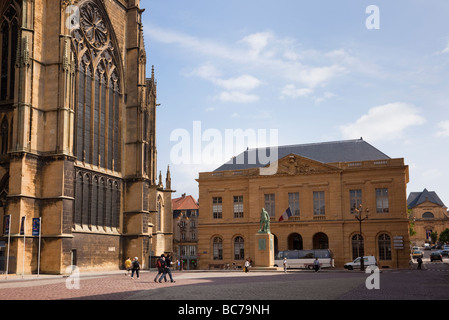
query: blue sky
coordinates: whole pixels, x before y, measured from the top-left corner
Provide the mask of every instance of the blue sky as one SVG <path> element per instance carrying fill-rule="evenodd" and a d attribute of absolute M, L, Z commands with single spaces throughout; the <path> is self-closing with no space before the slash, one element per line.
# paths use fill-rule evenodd
<path fill-rule="evenodd" d="M 449 2 L 445 0 L 418 1 L 414 0 L 374 1 L 351 0 L 329 1 L 268 0 L 222 1 L 191 0 L 142 1 L 146 50 L 149 73 L 153 64 L 158 84 L 158 120 L 157 124 L 158 166 L 164 175 L 168 164 L 171 168 L 173 188 L 177 190 L 173 197 L 186 193 L 198 197 L 197 172 L 212 171 L 229 159 L 223 157 L 222 161 L 194 161 L 190 165 L 173 160 L 173 151 L 180 143 L 172 137 L 180 130 L 191 134 L 191 145 L 195 144 L 195 123 L 200 125 L 202 135 L 211 130 L 225 134 L 226 130 L 266 130 L 269 145 L 269 130 L 277 130 L 277 142 L 281 145 L 309 143 L 362 138 L 392 158 L 403 158 L 410 167 L 410 181 L 407 192 L 428 190 L 436 191 L 445 204 L 449 206 L 449 93 Z M 263 145 L 260 133 L 256 146 L 253 140 L 245 146 L 250 148 Z M 367 29 L 367 22 L 379 22 L 379 29 Z M 374 4 L 379 10 L 378 16 L 366 8 Z M 209 145 L 207 139 L 200 146 L 200 152 Z M 235 155 L 244 150 L 236 150 Z"/>

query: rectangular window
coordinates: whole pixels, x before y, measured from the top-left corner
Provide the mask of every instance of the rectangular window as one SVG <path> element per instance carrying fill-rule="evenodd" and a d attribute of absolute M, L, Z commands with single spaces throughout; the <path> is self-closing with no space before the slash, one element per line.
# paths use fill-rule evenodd
<path fill-rule="evenodd" d="M 213 218 L 216 219 L 222 219 L 222 198 L 220 197 L 213 197 Z"/>
<path fill-rule="evenodd" d="M 243 196 L 234 196 L 234 218 L 243 218 Z"/>
<path fill-rule="evenodd" d="M 265 194 L 265 209 L 271 217 L 274 217 L 275 215 L 275 194 Z"/>
<path fill-rule="evenodd" d="M 288 193 L 289 208 L 290 208 L 293 217 L 294 216 L 300 216 L 299 197 L 299 193 Z"/>
<path fill-rule="evenodd" d="M 314 215 L 317 216 L 321 216 L 325 215 L 325 192 L 323 191 L 316 191 L 318 192 L 313 192 L 313 197 L 314 211 Z"/>
<path fill-rule="evenodd" d="M 362 190 L 358 189 L 356 190 L 350 190 L 350 206 L 351 214 L 353 214 L 355 213 L 355 209 L 359 207 L 362 203 Z"/>
<path fill-rule="evenodd" d="M 389 212 L 389 208 L 388 189 L 386 188 L 377 188 L 376 191 L 376 212 L 379 213 L 387 213 Z"/>

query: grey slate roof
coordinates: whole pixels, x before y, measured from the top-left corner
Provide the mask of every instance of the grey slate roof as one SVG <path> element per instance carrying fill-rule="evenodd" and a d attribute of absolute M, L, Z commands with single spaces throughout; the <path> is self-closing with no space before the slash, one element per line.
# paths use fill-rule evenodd
<path fill-rule="evenodd" d="M 407 204 L 409 209 L 413 208 L 424 202 L 429 201 L 442 207 L 446 207 L 436 193 L 436 192 L 432 191 L 430 192 L 426 189 L 425 189 L 421 192 L 411 192 L 407 200 Z"/>
<path fill-rule="evenodd" d="M 350 140 L 318 143 L 283 146 L 278 147 L 278 154 L 276 158 L 271 160 L 276 161 L 290 154 L 293 154 L 324 163 L 345 162 L 352 162 L 374 160 L 382 160 L 391 159 L 389 157 L 362 139 Z M 232 159 L 215 170 L 215 171 L 238 170 L 265 167 L 269 162 L 270 156 L 275 148 L 259 148 L 247 150 Z"/>

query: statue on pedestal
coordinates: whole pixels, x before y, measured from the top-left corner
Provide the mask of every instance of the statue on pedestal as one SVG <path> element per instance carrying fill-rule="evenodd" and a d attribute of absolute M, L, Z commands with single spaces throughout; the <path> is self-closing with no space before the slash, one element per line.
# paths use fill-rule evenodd
<path fill-rule="evenodd" d="M 258 233 L 265 234 L 270 234 L 270 217 L 267 211 L 263 208 L 261 212 L 260 223 L 260 228 L 258 232 Z"/>

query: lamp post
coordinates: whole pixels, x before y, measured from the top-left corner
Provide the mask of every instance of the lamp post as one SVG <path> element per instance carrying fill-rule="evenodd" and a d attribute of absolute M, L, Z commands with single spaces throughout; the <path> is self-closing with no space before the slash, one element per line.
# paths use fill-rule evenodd
<path fill-rule="evenodd" d="M 359 207 L 354 209 L 355 213 L 356 213 L 355 218 L 359 221 L 360 229 L 360 242 L 361 244 L 364 242 L 362 234 L 362 221 L 368 219 L 369 214 L 369 210 L 367 207 L 364 212 L 363 207 L 362 203 L 361 205 L 360 203 Z M 364 265 L 364 249 L 361 258 L 361 269 L 359 270 L 363 271 L 365 270 Z M 365 213 L 365 215 L 363 218 L 362 214 Z"/>

